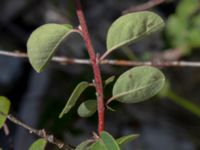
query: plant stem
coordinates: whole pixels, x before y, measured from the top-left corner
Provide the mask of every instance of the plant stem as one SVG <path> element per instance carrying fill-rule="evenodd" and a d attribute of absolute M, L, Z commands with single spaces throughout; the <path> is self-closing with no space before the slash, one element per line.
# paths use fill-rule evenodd
<path fill-rule="evenodd" d="M 74 150 L 74 148 L 72 146 L 68 145 L 67 145 L 63 142 L 58 139 L 53 135 L 48 133 L 43 129 L 40 130 L 36 129 L 33 128 L 25 124 L 10 114 L 11 115 L 7 115 L 2 112 L 0 112 L 0 115 L 4 116 L 9 120 L 14 123 L 24 128 L 25 130 L 26 128 L 29 132 L 34 134 L 44 139 L 50 143 L 51 143 L 57 146 L 58 148 L 66 150 Z"/>
<path fill-rule="evenodd" d="M 170 98 L 168 99 L 176 103 L 177 104 L 190 112 L 191 112 L 197 116 L 200 117 L 200 107 L 196 104 L 192 102 L 191 101 L 184 98 L 180 96 L 173 92 L 174 91 L 169 90 L 166 97 Z"/>
<path fill-rule="evenodd" d="M 99 135 L 104 129 L 104 110 L 105 108 L 104 103 L 104 99 L 103 90 L 101 74 L 99 64 L 99 59 L 95 54 L 95 52 L 91 42 L 91 39 L 88 30 L 85 17 L 82 9 L 81 4 L 79 0 L 75 0 L 76 11 L 79 21 L 81 29 L 83 36 L 84 42 L 85 40 L 86 47 L 88 51 L 92 65 L 94 75 L 96 91 L 98 106 L 98 129 Z"/>

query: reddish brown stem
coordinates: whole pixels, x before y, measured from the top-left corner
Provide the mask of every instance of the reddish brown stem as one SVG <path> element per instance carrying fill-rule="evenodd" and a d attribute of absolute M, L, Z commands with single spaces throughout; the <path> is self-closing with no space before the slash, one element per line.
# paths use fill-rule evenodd
<path fill-rule="evenodd" d="M 98 132 L 101 133 L 104 129 L 104 108 L 105 110 L 104 103 L 103 89 L 101 75 L 99 64 L 99 59 L 95 54 L 95 52 L 91 42 L 91 39 L 88 30 L 86 22 L 85 17 L 82 10 L 81 4 L 79 0 L 75 0 L 76 11 L 79 21 L 84 40 L 89 54 L 93 69 L 93 70 L 95 81 L 96 92 L 98 104 Z"/>

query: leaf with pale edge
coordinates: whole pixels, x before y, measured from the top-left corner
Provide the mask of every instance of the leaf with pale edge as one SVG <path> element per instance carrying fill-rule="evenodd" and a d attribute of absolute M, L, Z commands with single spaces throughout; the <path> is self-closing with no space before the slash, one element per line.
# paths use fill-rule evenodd
<path fill-rule="evenodd" d="M 121 147 L 127 143 L 131 141 L 133 141 L 138 138 L 139 135 L 137 134 L 132 134 L 130 135 L 124 136 L 120 138 L 116 139 L 116 141 L 120 147 Z"/>
<path fill-rule="evenodd" d="M 10 108 L 11 103 L 10 102 L 6 97 L 0 96 L 0 112 L 4 114 L 0 114 L 0 128 L 2 128 L 6 120 L 6 116 L 4 115 L 8 115 Z"/>
<path fill-rule="evenodd" d="M 120 148 L 116 141 L 108 132 L 104 131 L 102 131 L 100 135 L 101 140 L 102 138 L 103 143 L 105 146 L 107 150 L 120 150 Z"/>
<path fill-rule="evenodd" d="M 88 146 L 91 144 L 92 140 L 88 140 L 84 141 L 77 146 L 75 150 L 87 150 Z"/>
<path fill-rule="evenodd" d="M 82 93 L 89 85 L 89 83 L 84 81 L 82 82 L 80 82 L 76 87 L 70 97 L 68 101 L 67 102 L 67 103 L 62 111 L 59 116 L 59 118 L 62 118 L 63 116 L 64 115 L 70 111 L 71 109 L 76 103 L 78 99 Z"/>
<path fill-rule="evenodd" d="M 47 141 L 41 138 L 37 140 L 30 146 L 29 150 L 45 150 L 45 149 L 47 142 Z"/>
<path fill-rule="evenodd" d="M 143 101 L 147 99 L 148 99 L 156 94 L 161 90 L 164 85 L 165 81 L 165 77 L 163 73 L 158 69 L 154 67 L 146 66 L 138 66 L 140 67 L 135 67 L 127 71 L 120 76 L 117 80 L 113 88 L 113 97 L 108 101 L 111 101 L 115 99 L 120 102 L 125 103 L 135 103 Z"/>
<path fill-rule="evenodd" d="M 79 107 L 77 111 L 78 111 L 78 115 L 81 117 L 89 117 L 93 115 L 97 110 L 97 101 L 95 100 L 88 100 L 84 102 L 79 106 Z"/>
<path fill-rule="evenodd" d="M 150 34 L 160 29 L 164 26 L 164 23 L 162 18 L 156 14 L 152 12 L 146 11 L 142 11 L 144 12 L 138 12 L 130 13 L 119 18 L 113 23 L 109 29 L 107 36 L 107 49 L 108 51 L 112 51 L 116 49 L 125 45 L 128 45 L 134 42 L 140 38 Z"/>
<path fill-rule="evenodd" d="M 70 25 L 52 24 L 45 24 L 35 30 L 30 36 L 27 43 L 28 55 L 30 62 L 33 67 L 37 72 L 41 72 L 47 65 L 49 61 L 50 61 L 57 49 L 60 44 L 70 33 L 75 32 Z"/>

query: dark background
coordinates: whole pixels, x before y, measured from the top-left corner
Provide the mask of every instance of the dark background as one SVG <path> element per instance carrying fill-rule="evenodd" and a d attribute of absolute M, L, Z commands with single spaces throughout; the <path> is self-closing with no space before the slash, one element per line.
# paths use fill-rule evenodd
<path fill-rule="evenodd" d="M 58 116 L 69 96 L 78 82 L 83 80 L 91 82 L 93 78 L 91 66 L 81 65 L 63 65 L 51 63 L 43 73 L 37 74 L 30 65 L 27 59 L 12 58 L 5 56 L 0 56 L 0 94 L 8 97 L 12 102 L 12 106 L 11 113 L 18 118 L 27 124 L 36 128 L 44 128 L 69 144 L 76 145 L 91 136 L 93 131 L 97 131 L 97 115 L 87 119 L 78 117 L 76 110 L 77 106 L 67 115 L 62 119 L 58 119 Z M 106 111 L 106 130 L 116 137 L 133 133 L 139 133 L 140 137 L 136 141 L 129 144 L 124 150 L 200 150 L 200 118 L 191 112 L 186 110 L 172 101 L 168 98 L 162 98 L 155 96 L 149 101 L 136 104 L 127 105 L 121 104 L 114 104 L 117 112 Z M 78 24 L 72 0 L 0 0 L 0 50 L 11 51 L 18 50 L 22 52 L 26 52 L 26 43 L 29 36 L 34 29 L 43 24 L 52 22 L 61 23 L 71 23 L 75 28 Z M 108 28 L 115 19 L 122 15 L 122 12 L 130 7 L 147 2 L 143 0 L 138 1 L 134 0 L 84 0 L 83 6 L 94 46 L 97 51 L 101 54 L 105 51 L 106 35 Z M 116 59 L 150 60 L 159 59 L 165 56 L 164 50 L 172 48 L 168 42 L 165 29 L 132 45 L 125 51 L 118 51 L 109 58 Z M 200 104 L 199 86 L 200 82 L 200 68 L 161 68 L 165 74 L 171 85 L 173 92 L 196 105 Z M 37 137 L 31 134 L 27 131 L 7 121 L 10 131 L 10 135 L 6 137 L 2 129 L 0 132 L 0 145 L 4 150 L 8 150 L 14 148 L 14 150 L 27 150 L 29 146 Z M 88 58 L 84 43 L 79 36 L 75 35 L 68 39 L 61 45 L 57 55 L 75 58 Z M 160 15 L 163 19 L 167 21 L 168 17 L 173 14 L 179 1 L 169 1 L 151 9 Z M 102 66 L 102 75 L 104 80 L 113 75 L 118 76 L 130 67 L 124 67 Z M 173 58 L 176 60 L 180 59 L 185 60 L 200 60 L 198 48 L 189 55 Z M 88 89 L 81 95 L 80 102 L 89 98 L 95 98 L 94 90 Z M 110 98 L 112 84 L 105 90 L 106 98 Z M 55 149 L 51 144 L 48 149 Z"/>

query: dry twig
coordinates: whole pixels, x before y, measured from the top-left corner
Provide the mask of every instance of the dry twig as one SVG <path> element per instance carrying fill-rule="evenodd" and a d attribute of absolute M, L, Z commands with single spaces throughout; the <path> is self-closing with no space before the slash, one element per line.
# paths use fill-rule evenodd
<path fill-rule="evenodd" d="M 100 62 L 98 62 L 102 65 L 107 65 L 124 66 L 137 66 L 144 65 L 160 67 L 200 67 L 200 62 L 194 61 L 136 61 L 118 60 L 105 59 Z M 81 59 L 62 57 L 53 57 L 52 60 L 53 61 L 63 65 L 72 64 L 90 65 L 91 63 L 92 62 L 88 59 Z M 23 58 L 28 58 L 28 57 L 26 53 L 22 53 L 18 51 L 13 52 L 1 51 L 0 49 L 0 55 L 12 57 Z"/>
<path fill-rule="evenodd" d="M 9 120 L 17 125 L 18 125 L 24 128 L 25 130 L 26 128 L 29 132 L 34 134 L 44 139 L 50 143 L 51 143 L 62 149 L 67 150 L 72 150 L 75 148 L 71 147 L 73 146 L 67 145 L 63 142 L 58 139 L 53 135 L 48 133 L 43 129 L 39 130 L 37 129 L 35 129 L 25 124 L 10 114 L 11 115 L 5 115 L 4 113 L 0 112 L 0 115 L 4 116 Z"/>

